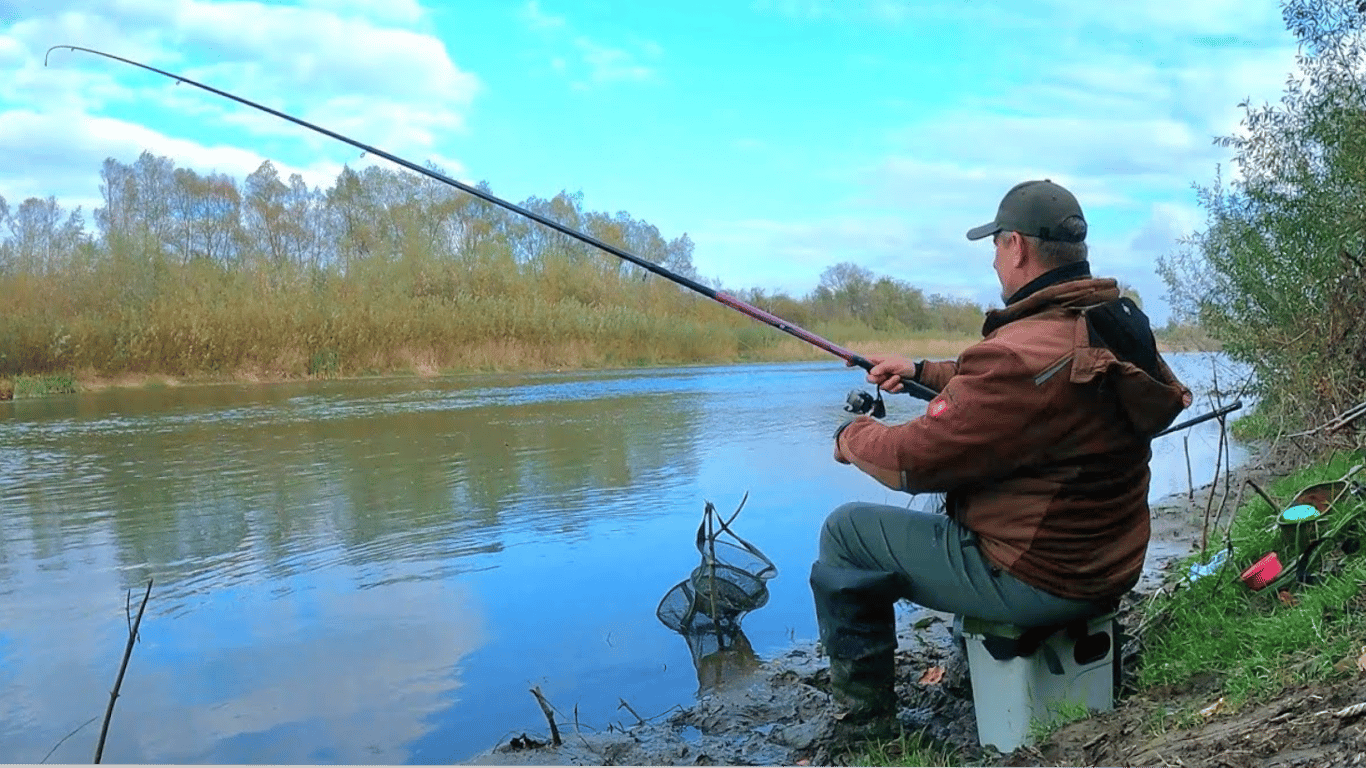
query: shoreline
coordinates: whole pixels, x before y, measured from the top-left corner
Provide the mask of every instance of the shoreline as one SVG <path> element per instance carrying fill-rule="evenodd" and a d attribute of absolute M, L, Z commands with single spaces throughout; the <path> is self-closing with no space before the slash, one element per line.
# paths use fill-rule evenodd
<path fill-rule="evenodd" d="M 341 382 L 383 379 L 427 379 L 482 374 L 533 374 L 598 371 L 625 371 L 752 364 L 775 364 L 839 359 L 795 339 L 783 339 L 756 356 L 738 356 L 726 359 L 627 364 L 591 363 L 548 365 L 528 362 L 474 367 L 441 369 L 430 365 L 417 365 L 339 375 L 294 374 L 278 371 L 244 369 L 228 374 L 201 373 L 182 375 L 155 372 L 106 374 L 85 370 L 55 374 L 17 374 L 0 377 L 0 401 L 15 399 L 38 399 L 43 396 L 103 391 L 111 389 L 164 388 L 255 384 L 264 385 L 326 381 Z M 845 346 L 865 355 L 897 354 L 912 359 L 952 359 L 979 339 L 973 338 L 930 337 L 846 342 Z M 16 382 L 24 379 L 43 380 L 60 379 L 71 387 L 38 396 L 16 397 Z M 1175 347 L 1158 342 L 1158 350 L 1163 354 L 1208 353 L 1208 349 Z"/>
<path fill-rule="evenodd" d="M 382 379 L 430 379 L 461 376 L 582 372 L 636 371 L 669 368 L 709 367 L 830 361 L 834 365 L 844 364 L 839 358 L 794 339 L 784 340 L 756 355 L 738 355 L 723 359 L 673 360 L 645 363 L 616 363 L 587 360 L 571 363 L 550 364 L 534 360 L 514 360 L 505 364 L 441 368 L 430 365 L 410 365 L 340 374 L 317 375 L 273 370 L 244 369 L 226 374 L 199 373 L 183 375 L 156 372 L 103 374 L 88 369 L 56 374 L 22 374 L 0 377 L 0 400 L 14 398 L 16 381 L 24 380 L 58 380 L 80 392 L 96 392 L 112 389 L 157 388 L 234 385 L 264 385 L 328 381 L 333 382 L 364 381 Z M 974 339 L 930 338 L 911 338 L 848 342 L 866 354 L 898 354 L 910 358 L 951 359 L 972 343 Z M 73 394 L 69 390 L 52 394 Z"/>
<path fill-rule="evenodd" d="M 828 692 L 828 665 L 814 639 L 804 639 L 761 660 L 750 674 L 698 697 L 694 702 L 659 722 L 642 721 L 622 731 L 579 733 L 576 724 L 561 726 L 563 743 L 554 747 L 540 730 L 548 725 L 543 720 L 457 764 L 468 765 L 560 765 L 831 764 L 834 707 Z M 998 765 L 1008 756 L 991 757 L 978 746 L 971 692 L 966 683 L 965 661 L 954 649 L 950 633 L 953 616 L 901 603 L 897 604 L 897 684 L 903 720 L 935 739 L 978 756 L 979 764 Z M 1224 492 L 1224 473 L 1219 478 L 1186 492 L 1174 492 L 1150 503 L 1153 531 L 1140 583 L 1124 597 L 1120 615 L 1127 630 L 1133 631 L 1132 613 L 1173 578 L 1182 578 L 1174 569 L 1176 564 L 1199 551 L 1207 498 L 1223 491 L 1227 505 L 1235 504 L 1235 495 Z M 1260 483 L 1288 472 L 1286 459 L 1271 456 L 1264 443 L 1252 443 L 1246 461 L 1228 470 L 1231 488 L 1245 487 L 1248 478 Z M 1209 530 L 1209 543 L 1217 542 L 1233 519 L 1226 511 Z M 918 682 L 935 667 L 943 672 L 940 683 Z M 1134 638 L 1126 637 L 1125 658 L 1131 657 Z"/>

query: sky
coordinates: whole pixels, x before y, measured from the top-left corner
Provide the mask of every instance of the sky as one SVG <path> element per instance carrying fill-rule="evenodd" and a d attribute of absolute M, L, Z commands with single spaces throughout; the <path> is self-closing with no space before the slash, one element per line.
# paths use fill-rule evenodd
<path fill-rule="evenodd" d="M 1004 192 L 1024 179 L 1050 178 L 1076 192 L 1089 221 L 1092 269 L 1136 288 L 1156 325 L 1170 316 L 1156 262 L 1205 222 L 1193 185 L 1212 183 L 1220 163 L 1228 180 L 1230 152 L 1211 140 L 1239 130 L 1239 101 L 1277 102 L 1294 64 L 1295 44 L 1269 0 L 1154 0 L 1110 6 L 1090 0 L 1036 0 L 1011 4 L 978 0 L 711 0 L 632 2 L 600 0 L 0 0 L 0 147 L 0 193 L 13 207 L 26 198 L 54 196 L 69 209 L 79 206 L 92 229 L 104 159 L 133 163 L 143 151 L 171 158 L 177 166 L 244 177 L 266 160 L 324 190 L 344 166 L 393 165 L 299 126 L 149 72 L 85 53 L 47 50 L 57 44 L 94 48 L 183 75 L 279 110 L 469 183 L 485 182 L 505 201 L 581 192 L 586 210 L 627 214 L 655 225 L 666 239 L 688 234 L 699 274 L 731 291 L 755 288 L 800 296 L 817 286 L 826 268 L 845 261 L 934 293 L 1000 305 L 990 241 L 967 242 L 965 230 L 991 219 Z"/>

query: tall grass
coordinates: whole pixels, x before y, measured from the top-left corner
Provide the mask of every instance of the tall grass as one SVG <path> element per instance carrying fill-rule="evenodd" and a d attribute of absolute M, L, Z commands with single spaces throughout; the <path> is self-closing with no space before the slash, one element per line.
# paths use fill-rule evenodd
<path fill-rule="evenodd" d="M 151 287 L 125 282 L 116 274 L 79 281 L 0 278 L 0 293 L 29 297 L 0 321 L 0 339 L 6 352 L 0 363 L 0 374 L 67 369 L 103 377 L 132 373 L 192 377 L 327 377 L 413 368 L 448 370 L 623 366 L 749 360 L 818 359 L 829 354 L 670 283 L 648 285 L 602 272 L 596 265 L 559 266 L 551 283 L 541 283 L 541 275 L 520 273 L 504 276 L 498 292 L 482 292 L 477 278 L 452 274 L 438 287 L 414 285 L 399 267 L 351 277 L 301 274 L 279 281 L 203 265 L 163 265 Z M 812 328 L 839 344 L 852 338 L 891 337 L 847 321 L 839 326 Z M 130 302 L 127 295 L 140 288 L 150 295 L 144 302 Z M 48 301 L 65 287 L 66 301 Z"/>
<path fill-rule="evenodd" d="M 1139 680 L 1141 688 L 1190 686 L 1198 677 L 1213 680 L 1229 708 L 1275 693 L 1290 685 L 1357 673 L 1357 660 L 1366 637 L 1366 549 L 1347 554 L 1332 550 L 1312 571 L 1313 584 L 1289 583 L 1283 596 L 1272 589 L 1254 592 L 1239 580 L 1240 572 L 1272 550 L 1287 568 L 1301 549 L 1286 539 L 1275 520 L 1281 511 L 1255 495 L 1239 509 L 1229 535 L 1232 551 L 1226 566 L 1214 575 L 1187 582 L 1154 606 L 1155 623 L 1146 640 Z M 1364 460 L 1358 454 L 1339 454 L 1327 462 L 1310 466 L 1271 485 L 1267 491 L 1283 509 L 1298 492 L 1313 483 L 1339 479 L 1349 467 Z M 1344 541 L 1360 543 L 1366 518 L 1366 502 L 1349 496 L 1340 501 L 1323 525 L 1334 519 L 1345 528 L 1326 547 Z M 1211 556 L 1210 551 L 1192 558 L 1191 562 Z"/>

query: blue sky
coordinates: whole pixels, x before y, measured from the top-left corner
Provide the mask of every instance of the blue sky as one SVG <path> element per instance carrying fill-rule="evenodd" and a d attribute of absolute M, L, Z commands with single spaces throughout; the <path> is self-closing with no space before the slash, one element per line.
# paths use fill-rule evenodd
<path fill-rule="evenodd" d="M 698 271 L 728 288 L 809 292 L 827 267 L 846 260 L 933 292 L 999 303 L 989 244 L 967 242 L 964 231 L 989 219 L 1005 190 L 1022 179 L 1049 177 L 1076 191 L 1091 223 L 1092 268 L 1135 286 L 1158 324 L 1169 315 L 1155 261 L 1204 221 L 1191 185 L 1208 183 L 1230 155 L 1210 140 L 1238 129 L 1240 100 L 1277 101 L 1294 63 L 1294 45 L 1275 2 L 1159 0 L 1111 6 L 1080 0 L 989 3 L 984 0 L 705 0 L 645 2 L 582 0 L 312 0 L 267 3 L 207 0 L 0 0 L 0 147 L 0 193 L 13 206 L 28 196 L 51 196 L 90 215 L 99 202 L 99 166 L 107 156 L 130 163 L 145 149 L 195 169 L 244 176 L 266 159 L 324 189 L 343 166 L 388 162 L 222 98 L 99 57 L 59 50 L 44 68 L 45 49 L 62 43 L 96 48 L 195 78 L 420 163 L 432 160 L 464 182 L 486 181 L 506 201 L 580 191 L 589 210 L 623 211 L 658 226 L 664 237 L 691 236 Z"/>

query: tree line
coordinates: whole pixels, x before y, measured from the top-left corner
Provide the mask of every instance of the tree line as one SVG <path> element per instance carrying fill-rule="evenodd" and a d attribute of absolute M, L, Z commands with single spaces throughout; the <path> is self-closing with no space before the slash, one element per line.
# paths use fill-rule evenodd
<path fill-rule="evenodd" d="M 89 226 L 80 208 L 68 212 L 52 197 L 27 199 L 15 207 L 0 199 L 0 377 L 76 371 L 106 376 L 131 373 L 183 376 L 334 375 L 422 368 L 446 370 L 708 362 L 799 356 L 787 337 L 638 267 L 510 211 L 416 174 L 371 165 L 359 171 L 345 166 L 328 188 L 309 187 L 297 173 L 284 179 L 269 160 L 243 179 L 176 166 L 173 159 L 144 152 L 131 164 L 108 158 L 100 170 L 101 201 Z M 828 268 L 812 292 L 798 297 L 755 289 L 728 291 L 753 304 L 836 341 L 925 334 L 966 337 L 980 330 L 983 308 L 972 302 L 936 295 L 846 262 Z M 685 234 L 670 238 L 624 211 L 614 215 L 585 209 L 582 195 L 563 192 L 549 199 L 531 197 L 520 206 L 719 290 L 721 282 L 701 278 L 693 264 L 694 242 Z"/>

